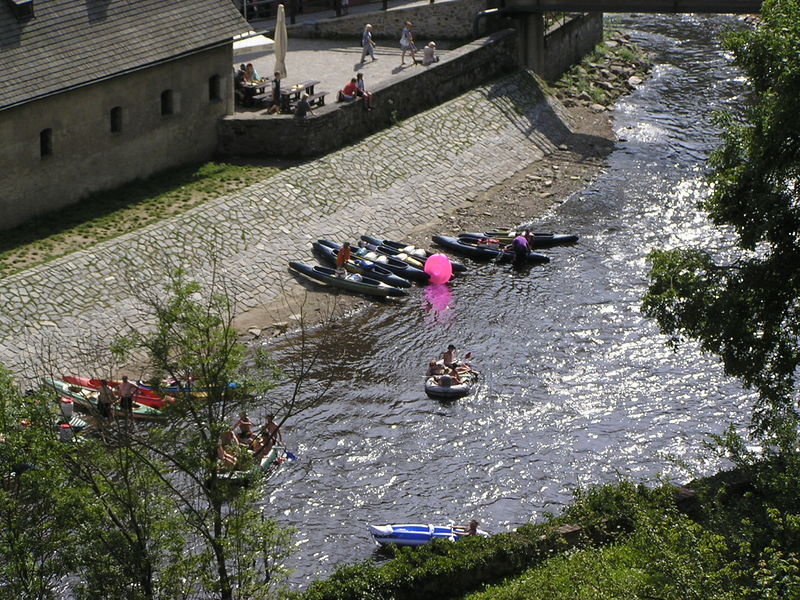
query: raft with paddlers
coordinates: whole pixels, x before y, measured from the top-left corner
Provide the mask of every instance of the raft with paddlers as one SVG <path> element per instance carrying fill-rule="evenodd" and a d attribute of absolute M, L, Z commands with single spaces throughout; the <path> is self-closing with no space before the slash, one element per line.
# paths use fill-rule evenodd
<path fill-rule="evenodd" d="M 443 374 L 439 376 L 432 376 L 427 378 L 425 384 L 425 391 L 428 396 L 435 399 L 446 400 L 451 400 L 460 398 L 469 394 L 476 383 L 478 378 L 477 373 L 470 371 L 469 372 L 459 373 L 459 382 L 454 381 L 451 375 L 447 374 Z"/>

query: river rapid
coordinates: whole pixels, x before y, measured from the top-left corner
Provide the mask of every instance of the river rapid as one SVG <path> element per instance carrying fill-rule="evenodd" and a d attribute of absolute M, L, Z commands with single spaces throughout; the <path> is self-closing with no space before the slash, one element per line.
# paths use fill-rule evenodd
<path fill-rule="evenodd" d="M 347 359 L 325 401 L 285 423 L 284 437 L 299 460 L 285 465 L 271 480 L 264 502 L 282 525 L 296 528 L 291 584 L 302 588 L 312 579 L 330 574 L 338 564 L 373 558 L 375 550 L 365 524 L 393 522 L 447 523 L 475 518 L 490 532 L 504 532 L 568 505 L 575 488 L 622 479 L 654 483 L 661 474 L 681 483 L 719 467 L 703 451 L 702 442 L 731 423 L 743 429 L 753 397 L 724 374 L 716 358 L 702 356 L 692 343 L 673 353 L 653 322 L 641 316 L 640 303 L 647 284 L 647 251 L 684 244 L 722 248 L 726 240 L 707 223 L 696 203 L 708 193 L 703 163 L 720 138 L 711 120 L 712 109 L 739 107 L 745 93 L 743 79 L 719 44 L 724 29 L 740 26 L 731 16 L 639 15 L 612 19 L 653 57 L 653 77 L 615 106 L 614 122 L 620 140 L 598 178 L 535 223 L 536 230 L 580 234 L 578 245 L 547 250 L 552 262 L 517 273 L 505 265 L 469 263 L 470 270 L 445 287 L 414 288 L 411 297 L 395 306 L 375 304 L 338 323 L 335 347 L 325 348 L 321 371 Z M 422 374 L 429 359 L 441 353 L 450 342 L 473 353 L 472 365 L 483 373 L 476 393 L 447 404 L 425 397 Z M 267 345 L 279 362 L 285 355 L 285 339 Z M 271 393 L 288 395 L 288 386 Z"/>

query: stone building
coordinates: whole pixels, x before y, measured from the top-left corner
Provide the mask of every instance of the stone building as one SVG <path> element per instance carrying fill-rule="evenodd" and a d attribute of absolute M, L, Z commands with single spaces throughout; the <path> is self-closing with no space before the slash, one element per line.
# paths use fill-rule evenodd
<path fill-rule="evenodd" d="M 222 116 L 233 113 L 232 38 L 251 29 L 229 0 L 0 0 L 0 229 L 12 227 L 32 217 L 75 202 L 94 191 L 110 188 L 172 166 L 208 159 L 217 147 L 217 123 Z"/>

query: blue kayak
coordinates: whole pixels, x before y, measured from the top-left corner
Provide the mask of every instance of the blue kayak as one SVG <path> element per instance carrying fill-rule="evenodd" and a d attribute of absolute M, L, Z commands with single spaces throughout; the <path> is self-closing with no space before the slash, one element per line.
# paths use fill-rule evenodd
<path fill-rule="evenodd" d="M 451 541 L 457 541 L 464 537 L 465 529 L 452 526 L 438 526 L 422 524 L 389 524 L 385 525 L 368 525 L 369 530 L 376 544 L 381 545 L 394 544 L 400 546 L 417 546 L 427 544 L 436 539 L 443 539 Z M 490 536 L 486 531 L 478 530 L 477 535 L 484 537 Z"/>

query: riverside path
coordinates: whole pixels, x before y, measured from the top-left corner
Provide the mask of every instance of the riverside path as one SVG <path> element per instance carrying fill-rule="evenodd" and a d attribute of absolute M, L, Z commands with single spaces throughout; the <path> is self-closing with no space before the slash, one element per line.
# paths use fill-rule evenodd
<path fill-rule="evenodd" d="M 48 372 L 102 374 L 114 370 L 106 348 L 115 335 L 124 331 L 124 324 L 147 328 L 137 292 L 144 284 L 155 289 L 164 281 L 165 268 L 182 267 L 200 284 L 208 284 L 212 265 L 216 262 L 241 312 L 277 300 L 282 292 L 299 285 L 286 269 L 288 259 L 310 260 L 311 242 L 318 238 L 351 239 L 367 231 L 397 237 L 423 223 L 430 222 L 554 150 L 570 134 L 557 109 L 543 97 L 534 79 L 523 70 L 481 87 L 322 158 L 287 169 L 273 177 L 169 219 L 0 280 L 0 361 L 24 382 Z"/>

